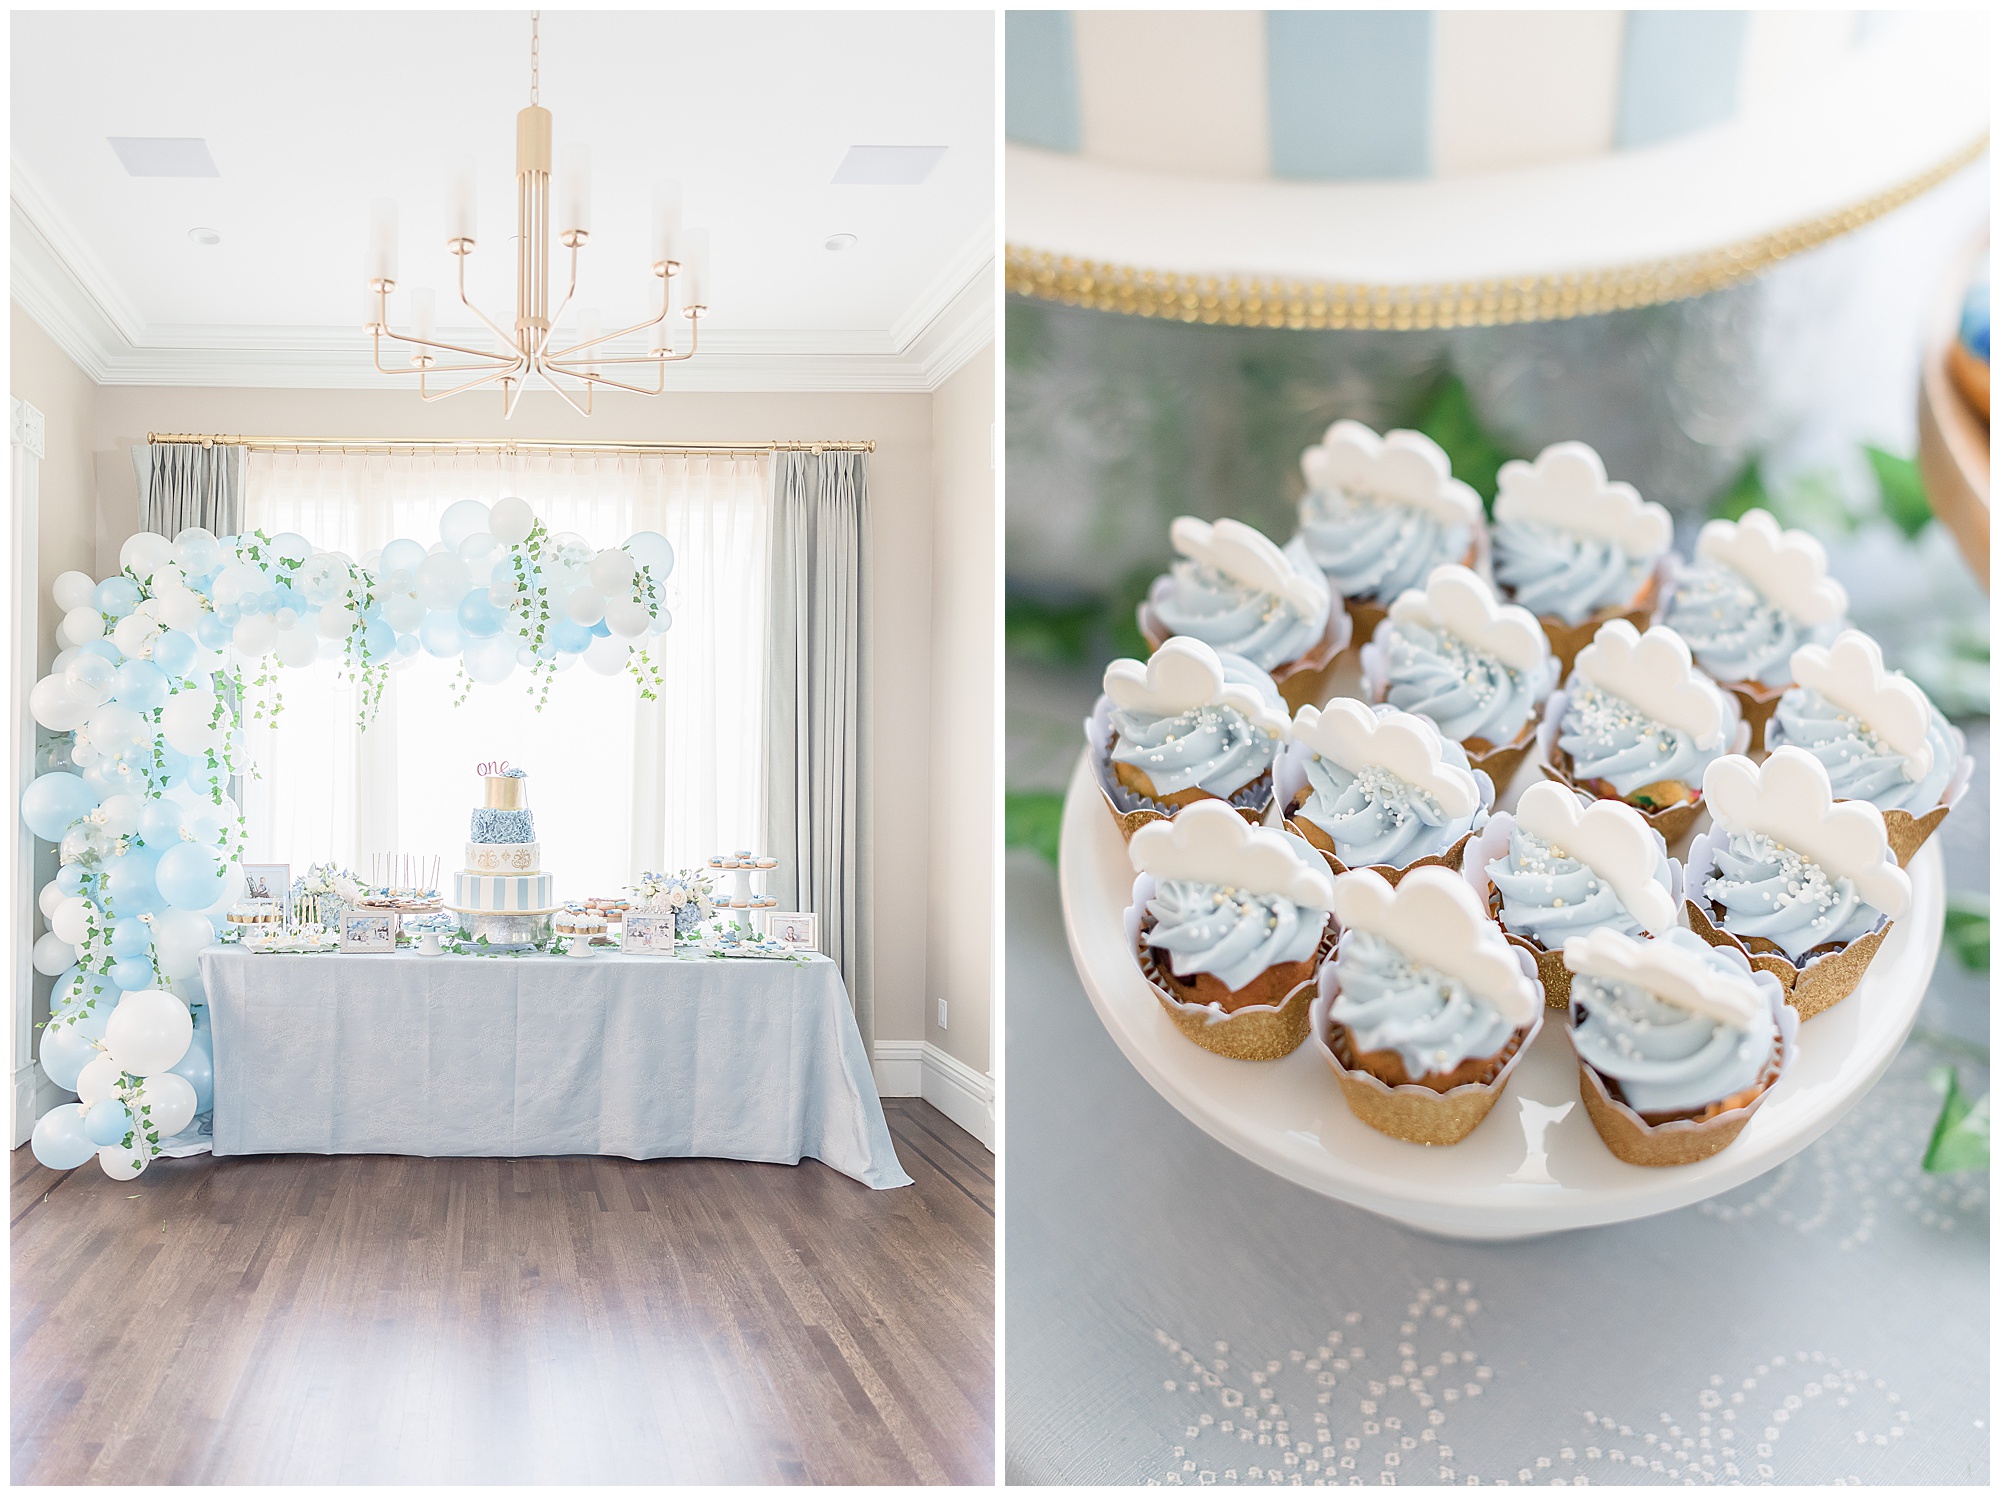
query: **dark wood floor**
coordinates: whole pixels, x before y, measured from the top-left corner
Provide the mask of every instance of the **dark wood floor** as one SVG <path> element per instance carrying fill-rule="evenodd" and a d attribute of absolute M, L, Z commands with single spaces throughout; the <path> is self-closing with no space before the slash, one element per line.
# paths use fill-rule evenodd
<path fill-rule="evenodd" d="M 794 1167 L 698 1160 L 638 1163 L 612 1159 L 433 1160 L 370 1156 L 163 1160 L 135 1182 L 114 1182 L 94 1165 L 57 1175 L 16 1149 L 12 1169 L 12 1476 L 14 1483 L 485 1482 L 991 1483 L 994 1426 L 993 1161 L 986 1149 L 922 1101 L 890 1099 L 884 1106 L 913 1189 L 875 1192 L 813 1161 Z"/>

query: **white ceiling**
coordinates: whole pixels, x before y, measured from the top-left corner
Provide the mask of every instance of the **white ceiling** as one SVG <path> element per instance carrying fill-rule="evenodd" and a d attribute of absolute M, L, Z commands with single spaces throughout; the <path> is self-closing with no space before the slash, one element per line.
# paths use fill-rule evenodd
<path fill-rule="evenodd" d="M 14 295 L 100 383 L 375 385 L 358 325 L 370 200 L 391 195 L 401 203 L 401 286 L 435 285 L 443 328 L 473 322 L 449 300 L 455 261 L 444 251 L 444 189 L 453 154 L 471 150 L 479 168 L 481 243 L 467 274 L 473 300 L 503 324 L 512 320 L 514 114 L 527 103 L 529 17 L 522 13 L 14 12 L 12 17 L 12 278 Z M 541 103 L 553 113 L 558 166 L 566 143 L 591 146 L 594 218 L 575 307 L 597 306 L 607 328 L 642 320 L 658 286 L 646 269 L 652 182 L 680 178 L 688 223 L 712 228 L 713 269 L 703 356 L 673 372 L 685 388 L 931 388 L 992 335 L 995 174 L 994 22 L 990 13 L 543 12 Z M 202 137 L 221 175 L 189 179 L 131 178 L 107 142 L 113 136 Z M 830 180 L 851 145 L 947 146 L 921 186 L 834 186 Z M 195 226 L 221 233 L 213 249 L 189 240 Z M 858 236 L 844 253 L 822 247 L 837 232 Z"/>

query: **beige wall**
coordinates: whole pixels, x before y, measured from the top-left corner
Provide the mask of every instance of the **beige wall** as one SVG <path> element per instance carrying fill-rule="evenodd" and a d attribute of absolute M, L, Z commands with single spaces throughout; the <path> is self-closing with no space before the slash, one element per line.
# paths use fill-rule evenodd
<path fill-rule="evenodd" d="M 927 958 L 922 918 L 929 890 L 929 733 L 932 668 L 932 396 L 925 395 L 688 393 L 655 400 L 615 395 L 600 402 L 596 416 L 586 421 L 549 394 L 526 394 L 512 422 L 502 419 L 497 398 L 471 395 L 428 406 L 407 390 L 307 390 L 105 386 L 97 391 L 95 437 L 103 476 L 96 553 L 113 565 L 120 544 L 138 525 L 136 486 L 124 448 L 152 431 L 301 436 L 725 441 L 875 439 L 871 492 L 874 577 L 869 618 L 877 663 L 868 696 L 873 754 L 877 1039 L 917 1040 L 923 1037 Z"/>
<path fill-rule="evenodd" d="M 48 586 L 61 571 L 76 569 L 99 576 L 95 545 L 94 421 L 97 387 L 17 304 L 11 307 L 10 395 L 41 409 L 46 421 L 46 454 L 40 466 L 37 553 L 40 582 L 38 668 L 44 672 L 57 651 L 53 638 L 60 619 Z"/>
<path fill-rule="evenodd" d="M 996 621 L 998 557 L 994 453 L 995 353 L 990 343 L 932 395 L 932 449 L 935 495 L 931 559 L 931 761 L 938 766 L 930 802 L 929 988 L 924 1037 L 977 1072 L 991 1073 L 994 934 L 998 911 L 994 875 L 998 773 L 995 761 Z M 938 998 L 948 1001 L 948 1027 L 937 1027 Z"/>

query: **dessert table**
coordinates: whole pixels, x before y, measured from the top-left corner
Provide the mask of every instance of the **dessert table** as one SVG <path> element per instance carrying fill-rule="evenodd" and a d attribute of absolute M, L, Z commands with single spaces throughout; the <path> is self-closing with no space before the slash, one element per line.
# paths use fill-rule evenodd
<path fill-rule="evenodd" d="M 586 959 L 546 955 L 492 957 L 257 953 L 217 946 L 201 956 L 215 1053 L 214 1153 L 219 1156 L 280 1153 L 377 1153 L 447 1156 L 612 1155 L 640 1159 L 700 1156 L 792 1164 L 810 1156 L 878 1190 L 911 1183 L 899 1164 L 838 966 L 816 953 L 799 962 L 601 953 Z"/>

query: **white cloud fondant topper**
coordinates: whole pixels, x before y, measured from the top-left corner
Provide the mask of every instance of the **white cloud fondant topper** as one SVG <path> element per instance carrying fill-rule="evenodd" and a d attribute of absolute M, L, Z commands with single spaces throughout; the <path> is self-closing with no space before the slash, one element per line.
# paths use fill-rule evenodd
<path fill-rule="evenodd" d="M 1334 911 L 1340 925 L 1382 938 L 1414 962 L 1433 967 L 1458 980 L 1517 1027 L 1530 1023 L 1543 1004 L 1542 994 L 1531 984 L 1499 927 L 1481 908 L 1463 877 L 1440 866 L 1416 867 L 1394 887 L 1372 869 L 1351 870 L 1334 880 Z"/>
<path fill-rule="evenodd" d="M 1281 832 L 1250 825 L 1235 809 L 1220 800 L 1204 800 L 1183 808 L 1172 819 L 1149 822 L 1132 835 L 1129 850 L 1134 870 L 1165 880 L 1187 880 L 1242 890 L 1252 894 L 1281 896 L 1300 906 L 1322 909 L 1332 908 L 1333 892 L 1330 876 L 1316 853 L 1310 865 L 1298 849 L 1305 844 Z"/>
<path fill-rule="evenodd" d="M 1818 539 L 1801 530 L 1782 530 L 1768 511 L 1753 508 L 1736 521 L 1718 519 L 1707 522 L 1699 533 L 1696 549 L 1698 558 L 1722 564 L 1739 574 L 1765 599 L 1805 625 L 1813 626 L 1837 620 L 1847 611 L 1848 599 L 1844 586 L 1827 574 L 1827 556 Z"/>
<path fill-rule="evenodd" d="M 1105 670 L 1102 687 L 1117 708 L 1171 718 L 1206 707 L 1223 706 L 1234 708 L 1254 726 L 1281 740 L 1289 735 L 1289 717 L 1248 683 L 1228 681 L 1220 654 L 1204 641 L 1188 636 L 1172 636 L 1146 662 L 1127 658 L 1115 660 Z"/>
<path fill-rule="evenodd" d="M 1736 1029 L 1747 1029 L 1771 1011 L 1769 1000 L 1747 970 L 1722 972 L 1691 949 L 1659 940 L 1637 940 L 1608 928 L 1599 928 L 1584 936 L 1567 938 L 1563 948 L 1564 965 L 1575 974 L 1636 986 L 1665 1002 Z"/>
<path fill-rule="evenodd" d="M 1930 772 L 1934 755 L 1929 739 L 1931 712 L 1927 696 L 1904 675 L 1886 670 L 1878 642 L 1856 628 L 1841 632 L 1828 648 L 1806 644 L 1793 653 L 1791 663 L 1794 680 L 1859 721 L 1905 760 L 1910 778 L 1918 781 Z"/>
<path fill-rule="evenodd" d="M 1544 780 L 1531 785 L 1521 796 L 1513 816 L 1519 828 L 1583 863 L 1612 888 L 1622 905 L 1654 936 L 1677 926 L 1679 910 L 1671 891 L 1655 880 L 1655 867 L 1663 855 L 1658 838 L 1637 811 L 1621 802 L 1607 799 L 1588 801 L 1560 783 Z"/>
<path fill-rule="evenodd" d="M 1306 449 L 1300 462 L 1309 489 L 1320 491 L 1338 490 L 1355 496 L 1387 499 L 1421 509 L 1446 526 L 1475 524 L 1483 517 L 1483 506 L 1474 489 L 1450 476 L 1450 459 L 1434 440 L 1416 431 L 1395 430 L 1383 437 L 1359 422 L 1341 419 L 1330 427 L 1319 445 Z"/>
<path fill-rule="evenodd" d="M 1902 917 L 1911 897 L 1911 884 L 1889 848 L 1882 812 L 1867 801 L 1834 801 L 1828 772 L 1815 756 L 1789 744 L 1778 748 L 1759 766 L 1739 754 L 1714 759 L 1705 772 L 1703 790 L 1713 820 L 1724 833 L 1759 833 L 1806 856 L 1835 878 L 1851 878 L 1861 898 L 1893 919 Z"/>
<path fill-rule="evenodd" d="M 1560 531 L 1616 544 L 1629 558 L 1658 558 L 1672 545 L 1672 517 L 1662 505 L 1642 499 L 1635 487 L 1622 481 L 1609 481 L 1602 459 L 1592 447 L 1580 441 L 1564 441 L 1546 447 L 1531 464 L 1517 459 L 1499 468 L 1495 521 L 1541 524 Z"/>
<path fill-rule="evenodd" d="M 1721 689 L 1695 667 L 1689 647 L 1677 632 L 1664 625 L 1654 625 L 1641 635 L 1631 622 L 1622 618 L 1607 621 L 1575 659 L 1575 673 L 1657 721 L 1690 734 L 1701 750 L 1721 749 L 1736 717 Z"/>
<path fill-rule="evenodd" d="M 1482 798 L 1473 773 L 1443 759 L 1443 738 L 1428 718 L 1390 707 L 1374 707 L 1352 698 L 1335 697 L 1323 708 L 1303 706 L 1294 720 L 1292 736 L 1319 757 L 1357 775 L 1370 766 L 1379 766 L 1432 798 L 1447 816 L 1456 819 L 1473 814 Z"/>
<path fill-rule="evenodd" d="M 1281 548 L 1256 529 L 1228 517 L 1210 523 L 1188 515 L 1174 519 L 1169 536 L 1177 552 L 1250 588 L 1282 597 L 1305 617 L 1330 607 L 1330 588 L 1323 573 L 1315 567 L 1309 574 L 1297 567 Z"/>
<path fill-rule="evenodd" d="M 1407 589 L 1390 605 L 1389 618 L 1397 624 L 1411 624 L 1452 634 L 1475 651 L 1492 656 L 1525 675 L 1541 670 L 1551 655 L 1547 636 L 1534 614 L 1519 605 L 1501 603 L 1489 585 L 1473 571 L 1456 563 L 1433 568 L 1423 590 Z"/>

